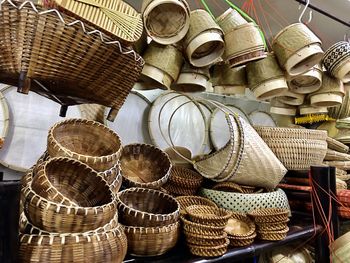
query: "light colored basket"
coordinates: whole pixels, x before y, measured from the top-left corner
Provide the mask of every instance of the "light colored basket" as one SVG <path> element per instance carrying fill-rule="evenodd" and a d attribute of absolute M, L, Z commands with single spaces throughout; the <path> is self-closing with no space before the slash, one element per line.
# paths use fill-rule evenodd
<path fill-rule="evenodd" d="M 121 151 L 121 142 L 119 136 L 114 132 L 100 123 L 92 121 L 80 119 L 69 119 L 56 123 L 50 130 L 48 136 L 48 152 L 51 157 L 67 157 L 75 159 L 85 163 L 94 169 L 102 172 L 111 168 L 117 164 Z"/>
<path fill-rule="evenodd" d="M 350 161 L 350 155 L 345 153 L 338 152 L 330 149 L 327 149 L 327 151 L 326 155 L 324 159 L 326 161 Z"/>
<path fill-rule="evenodd" d="M 325 161 L 324 164 L 328 166 L 332 166 L 343 170 L 350 170 L 350 161 Z"/>
<path fill-rule="evenodd" d="M 95 104 L 83 104 L 78 106 L 82 116 L 82 118 L 90 120 L 99 122 L 103 124 L 107 123 L 106 122 L 105 115 L 104 116 L 105 111 L 105 107 L 103 105 Z"/>
<path fill-rule="evenodd" d="M 330 250 L 331 250 L 332 262 L 339 263 L 343 263 L 347 261 L 349 259 L 350 255 L 349 245 L 350 243 L 350 232 L 347 232 L 347 233 L 341 236 L 334 241 L 331 245 Z"/>
<path fill-rule="evenodd" d="M 155 41 L 160 44 L 165 45 L 174 44 L 178 42 L 183 39 L 188 31 L 190 23 L 190 10 L 189 6 L 186 1 L 180 0 L 143 0 L 141 10 L 143 18 L 144 24 L 147 34 Z"/>
<path fill-rule="evenodd" d="M 128 244 L 128 254 L 141 257 L 148 256 L 157 256 L 161 255 L 165 253 L 175 246 L 179 238 L 180 234 L 180 222 L 174 222 L 176 223 L 159 227 L 142 227 L 124 226 L 127 238 Z"/>
<path fill-rule="evenodd" d="M 218 24 L 222 29 L 225 34 L 227 34 L 231 31 L 238 26 L 249 23 L 239 14 L 239 12 L 231 8 L 229 8 L 222 14 L 218 17 L 217 16 L 216 21 Z"/>
<path fill-rule="evenodd" d="M 186 209 L 188 207 L 194 205 L 203 205 L 217 207 L 217 206 L 214 202 L 209 199 L 198 196 L 179 196 L 181 197 L 176 197 L 176 200 L 179 202 L 180 206 L 180 212 L 182 215 L 187 214 Z"/>
<path fill-rule="evenodd" d="M 186 208 L 186 211 L 189 216 L 190 220 L 193 222 L 206 225 L 219 226 L 226 226 L 228 220 L 231 216 L 231 212 L 228 212 L 230 211 L 224 209 L 211 206 L 195 205 L 193 205 Z"/>
<path fill-rule="evenodd" d="M 257 231 L 260 232 L 265 232 L 280 231 L 284 229 L 288 226 L 289 219 L 287 219 L 283 222 L 279 222 L 261 223 L 257 224 Z"/>
<path fill-rule="evenodd" d="M 277 241 L 285 239 L 289 230 L 289 229 L 287 226 L 285 229 L 278 231 L 269 231 L 259 232 L 258 235 L 258 239 L 262 240 L 273 241 Z"/>
<path fill-rule="evenodd" d="M 258 234 L 254 233 L 252 235 L 245 237 L 238 237 L 228 236 L 228 237 L 230 241 L 230 246 L 233 247 L 239 247 L 251 245 L 254 241 L 257 235 Z"/>
<path fill-rule="evenodd" d="M 219 65 L 215 65 L 211 79 L 215 93 L 227 95 L 238 94 L 245 94 L 245 90 L 247 86 L 246 69 L 245 67 L 236 67 L 232 68 L 226 64 Z"/>
<path fill-rule="evenodd" d="M 302 74 L 308 71 L 315 65 L 320 63 L 324 52 L 321 47 L 321 40 L 305 25 L 301 23 L 296 23 L 286 27 L 282 30 L 274 37 L 272 45 L 273 50 L 275 53 L 282 68 L 286 70 L 290 76 L 294 76 Z"/>
<path fill-rule="evenodd" d="M 346 118 L 350 116 L 350 92 L 349 90 L 345 90 L 345 95 L 343 99 L 343 103 L 341 105 L 334 107 L 330 107 L 329 110 L 329 116 L 335 119 L 342 119 Z"/>
<path fill-rule="evenodd" d="M 326 142 L 327 140 L 328 148 L 339 152 L 345 153 L 349 152 L 349 146 L 346 145 L 330 137 L 327 137 Z"/>
<path fill-rule="evenodd" d="M 189 249 L 191 254 L 198 256 L 207 257 L 216 257 L 224 255 L 227 251 L 227 248 L 230 242 L 227 238 L 226 241 L 224 245 L 216 246 L 202 246 L 192 245 L 188 244 Z"/>
<path fill-rule="evenodd" d="M 288 90 L 282 93 L 282 96 L 278 97 L 278 99 L 283 103 L 288 105 L 297 106 L 302 105 L 304 102 L 305 95 L 303 94 L 294 93 L 294 92 Z"/>
<path fill-rule="evenodd" d="M 270 113 L 287 116 L 295 116 L 297 111 L 297 108 L 293 106 L 287 105 L 279 101 L 278 98 L 275 98 L 271 100 L 271 102 Z"/>
<path fill-rule="evenodd" d="M 309 105 L 302 105 L 300 106 L 299 107 L 299 111 L 300 115 L 320 114 L 324 113 L 325 114 L 329 113 L 328 112 L 328 108 L 326 107 L 317 107 Z"/>
<path fill-rule="evenodd" d="M 307 94 L 312 93 L 316 91 L 321 88 L 322 84 L 322 76 L 323 74 L 321 65 L 317 64 L 312 68 L 308 71 L 300 75 L 292 76 L 287 77 L 288 83 L 289 88 L 292 92 L 300 94 Z"/>
<path fill-rule="evenodd" d="M 178 152 L 183 156 L 188 159 L 190 159 L 192 158 L 192 154 L 190 150 L 184 147 L 176 146 L 175 145 L 175 150 L 172 148 L 167 148 L 164 150 L 168 155 L 174 167 L 175 166 L 181 166 L 187 168 L 192 168 L 192 165 L 188 161 L 183 158 L 178 154 L 176 153 Z"/>
<path fill-rule="evenodd" d="M 326 140 L 327 138 L 327 132 L 322 130 L 302 129 L 291 128 L 283 127 L 270 127 L 256 126 L 254 127 L 258 134 L 264 139 L 272 139 L 270 140 L 277 139 L 295 139 L 316 140 Z"/>
<path fill-rule="evenodd" d="M 252 237 L 255 233 L 256 228 L 254 223 L 246 214 L 242 213 L 232 213 L 231 217 L 228 222 L 224 230 L 228 234 L 230 238 L 244 239 L 248 237 Z M 236 229 L 239 228 L 238 230 Z"/>

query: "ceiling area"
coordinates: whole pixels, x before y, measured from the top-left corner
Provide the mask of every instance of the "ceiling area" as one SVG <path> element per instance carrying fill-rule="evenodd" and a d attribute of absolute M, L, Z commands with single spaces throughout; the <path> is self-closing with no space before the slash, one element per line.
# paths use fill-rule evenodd
<path fill-rule="evenodd" d="M 237 6 L 245 10 L 260 26 L 263 30 L 269 42 L 271 42 L 273 36 L 286 26 L 293 23 L 298 22 L 300 14 L 304 7 L 295 0 L 234 0 L 230 1 Z M 350 39 L 350 28 L 315 11 L 312 11 L 312 21 L 308 25 L 319 37 L 323 42 L 323 46 L 325 49 L 337 41 L 343 40 L 345 35 Z M 309 3 L 346 22 L 350 22 L 350 0 L 311 0 Z M 214 15 L 218 16 L 230 7 L 225 0 L 205 0 Z M 192 10 L 200 8 L 203 9 L 205 8 L 201 0 L 187 0 Z M 128 3 L 134 6 L 137 10 L 141 9 L 142 0 L 127 0 Z M 304 21 L 308 21 L 309 12 L 309 8 L 304 16 Z"/>

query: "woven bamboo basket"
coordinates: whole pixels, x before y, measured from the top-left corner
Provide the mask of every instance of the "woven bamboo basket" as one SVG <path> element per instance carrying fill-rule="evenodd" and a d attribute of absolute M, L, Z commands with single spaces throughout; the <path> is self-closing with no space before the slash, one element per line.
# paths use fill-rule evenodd
<path fill-rule="evenodd" d="M 328 166 L 332 166 L 340 169 L 346 170 L 350 170 L 350 161 L 325 161 L 324 164 Z"/>
<path fill-rule="evenodd" d="M 177 222 L 179 217 L 180 205 L 174 198 L 169 195 L 157 190 L 141 188 L 130 188 L 123 191 L 118 194 L 118 207 L 120 218 L 120 222 L 125 225 L 143 227 L 152 227 L 165 226 Z"/>
<path fill-rule="evenodd" d="M 302 129 L 291 128 L 281 127 L 268 127 L 256 126 L 254 127 L 258 134 L 264 139 L 272 139 L 270 140 L 279 139 L 295 139 L 316 140 L 326 140 L 327 138 L 327 132 L 322 130 Z"/>
<path fill-rule="evenodd" d="M 193 189 L 197 190 L 201 185 L 203 181 L 203 177 L 199 174 L 192 170 L 186 168 L 180 167 L 173 167 L 171 171 L 170 177 L 169 180 L 171 183 L 176 185 L 180 187 Z"/>
<path fill-rule="evenodd" d="M 158 43 L 165 45 L 173 44 L 178 42 L 184 38 L 189 29 L 190 23 L 190 8 L 186 1 L 182 0 L 143 0 L 141 10 L 143 18 L 144 25 L 147 33 L 152 39 Z"/>
<path fill-rule="evenodd" d="M 228 236 L 228 237 L 230 241 L 230 246 L 233 247 L 239 247 L 251 245 L 254 241 L 257 235 L 258 234 L 254 233 L 250 236 L 244 237 L 239 237 Z"/>
<path fill-rule="evenodd" d="M 349 152 L 349 146 L 346 145 L 330 137 L 327 137 L 326 142 L 327 140 L 328 148 L 339 152 L 345 153 Z"/>
<path fill-rule="evenodd" d="M 135 82 L 138 78 L 144 63 L 143 59 L 134 51 L 113 38 L 102 33 L 95 28 L 76 19 L 70 15 L 65 15 L 56 10 L 44 8 L 29 1 L 14 3 L 10 0 L 5 0 L 2 4 L 0 15 L 0 37 L 8 40 L 1 43 L 0 48 L 1 57 L 0 68 L 2 82 L 11 85 L 17 86 L 20 93 L 27 93 L 31 90 L 47 97 L 63 105 L 62 115 L 67 110 L 67 106 L 84 103 L 98 103 L 112 108 L 108 119 L 113 120 L 114 114 L 118 111 Z"/>
<path fill-rule="evenodd" d="M 224 34 L 228 34 L 230 32 L 235 28 L 241 25 L 249 23 L 239 14 L 239 12 L 231 8 L 229 8 L 222 14 L 218 17 L 217 16 L 216 21 L 218 24 L 222 29 L 224 33 Z"/>
<path fill-rule="evenodd" d="M 293 106 L 287 105 L 279 101 L 278 98 L 275 98 L 271 100 L 271 102 L 270 113 L 287 116 L 295 116 L 297 111 L 297 108 Z"/>
<path fill-rule="evenodd" d="M 121 144 L 119 136 L 114 132 L 105 126 L 97 122 L 79 119 L 68 119 L 56 124 L 50 129 L 48 137 L 48 152 L 51 157 L 56 157 L 63 156 L 73 158 L 85 163 L 94 169 L 102 172 L 116 165 L 121 153 Z"/>
<path fill-rule="evenodd" d="M 178 152 L 183 156 L 188 159 L 190 159 L 192 158 L 192 154 L 190 150 L 184 147 L 176 146 L 175 145 L 175 150 L 172 148 L 171 147 L 164 150 L 168 155 L 174 167 L 175 166 L 181 166 L 185 168 L 192 168 L 192 167 L 191 163 L 190 163 L 178 154 L 176 153 Z"/>
<path fill-rule="evenodd" d="M 85 119 L 99 122 L 103 124 L 107 123 L 106 122 L 105 115 L 105 108 L 103 105 L 95 104 L 81 104 L 83 105 L 79 105 L 79 108 L 83 119 Z"/>
<path fill-rule="evenodd" d="M 289 88 L 292 92 L 300 94 L 307 94 L 312 93 L 320 89 L 322 85 L 322 74 L 323 74 L 321 65 L 317 64 L 308 71 L 300 75 L 292 76 L 287 77 L 288 83 Z"/>
<path fill-rule="evenodd" d="M 260 232 L 265 232 L 280 231 L 284 229 L 288 226 L 289 219 L 287 219 L 283 222 L 275 222 L 265 223 L 267 224 L 261 223 L 257 224 L 257 231 Z"/>
<path fill-rule="evenodd" d="M 255 232 L 256 228 L 254 223 L 246 214 L 242 213 L 232 213 L 231 218 L 229 219 L 224 231 L 232 238 L 236 237 L 237 239 L 250 237 L 255 234 Z"/>
<path fill-rule="evenodd" d="M 299 114 L 302 115 L 319 114 L 327 114 L 328 112 L 328 108 L 326 107 L 317 107 L 309 105 L 302 105 L 300 106 L 299 107 Z"/>
<path fill-rule="evenodd" d="M 219 236 L 208 236 L 190 233 L 184 232 L 186 239 L 186 241 L 189 246 L 193 245 L 202 246 L 218 246 L 226 244 L 227 240 L 227 235 L 225 232 L 223 235 Z"/>
<path fill-rule="evenodd" d="M 128 253 L 135 256 L 156 256 L 161 255 L 165 253 L 175 246 L 179 238 L 180 234 L 180 224 L 181 223 L 177 222 L 172 224 L 159 227 L 142 227 L 124 226 L 127 238 L 128 244 Z"/>
<path fill-rule="evenodd" d="M 329 116 L 335 119 L 341 119 L 348 118 L 350 115 L 350 92 L 349 90 L 345 90 L 345 95 L 343 99 L 343 103 L 341 105 L 334 107 L 330 107 L 329 110 Z"/>
<path fill-rule="evenodd" d="M 326 155 L 324 159 L 326 161 L 350 161 L 350 155 L 345 153 L 338 152 L 330 149 L 327 149 L 327 151 Z"/>
<path fill-rule="evenodd" d="M 246 68 L 247 72 L 248 85 L 258 99 L 264 100 L 265 99 L 269 99 L 283 95 L 288 89 L 287 83 L 282 70 L 279 66 L 275 57 L 272 53 L 265 58 L 261 60 L 254 62 L 248 63 Z"/>
<path fill-rule="evenodd" d="M 284 222 L 287 220 L 290 212 L 288 209 L 274 208 L 268 208 L 264 209 L 259 209 L 249 212 L 248 215 L 253 218 L 255 223 L 259 225 L 261 223 L 266 224 L 264 223 L 269 223 Z"/>
<path fill-rule="evenodd" d="M 152 41 L 147 48 L 143 56 L 146 63 L 142 71 L 140 79 L 144 82 L 151 88 L 148 89 L 154 89 L 158 88 L 163 89 L 170 89 L 171 84 L 176 81 L 180 73 L 181 67 L 183 63 L 183 59 L 182 52 L 178 46 L 171 45 L 163 46 Z"/>
<path fill-rule="evenodd" d="M 280 95 L 283 95 L 277 98 L 283 103 L 288 105 L 297 106 L 302 105 L 304 102 L 305 95 L 303 94 L 301 94 L 295 93 L 289 90 L 287 90 Z"/>
<path fill-rule="evenodd" d="M 285 239 L 289 230 L 289 229 L 287 226 L 285 229 L 278 231 L 269 231 L 259 232 L 258 235 L 258 239 L 262 240 L 273 241 L 277 241 Z"/>
<path fill-rule="evenodd" d="M 181 197 L 177 197 L 176 199 L 180 205 L 180 214 L 187 214 L 186 209 L 188 207 L 194 205 L 203 205 L 217 207 L 217 205 L 212 201 L 206 198 L 205 198 L 198 196 L 179 196 Z"/>
<path fill-rule="evenodd" d="M 225 227 L 206 225 L 193 222 L 189 219 L 188 215 L 181 215 L 180 218 L 183 224 L 183 228 L 186 234 L 194 234 L 208 236 L 219 236 L 223 235 Z"/>
<path fill-rule="evenodd" d="M 189 61 L 193 66 L 198 67 L 204 67 L 209 66 L 217 62 L 221 57 L 224 52 L 225 44 L 223 38 L 223 33 L 221 29 L 212 18 L 209 13 L 204 10 L 199 9 L 191 12 L 190 17 L 190 25 L 189 30 L 184 40 L 184 45 L 186 54 Z"/>
<path fill-rule="evenodd" d="M 349 55 L 350 51 L 350 43 L 345 41 L 342 41 L 338 42 L 333 45 L 325 52 L 323 60 L 323 64 L 327 70 L 331 75 L 345 83 L 346 83 L 350 82 L 350 59 Z"/>
<path fill-rule="evenodd" d="M 161 187 L 162 185 L 166 183 L 169 178 L 172 166 L 170 160 L 166 154 L 161 150 L 151 145 L 145 144 L 129 144 L 124 147 L 120 158 L 122 173 L 124 179 L 129 186 L 137 187 L 152 188 L 156 189 Z"/>
<path fill-rule="evenodd" d="M 21 262 L 50 262 L 54 263 L 69 262 L 112 262 L 121 263 L 125 257 L 127 252 L 127 242 L 126 237 L 121 226 L 119 226 L 114 229 L 100 233 L 96 232 L 77 234 L 78 235 L 66 234 L 62 235 L 52 234 L 43 234 L 39 235 L 31 234 L 20 234 L 20 246 L 19 253 Z"/>
<path fill-rule="evenodd" d="M 323 82 L 321 88 L 317 91 L 309 95 L 311 105 L 316 106 L 322 106 L 331 107 L 340 105 L 343 101 L 343 97 L 345 96 L 345 92 L 343 83 L 339 80 L 332 77 L 325 73 L 323 76 Z"/>
<path fill-rule="evenodd" d="M 251 23 L 244 23 L 228 30 L 224 31 L 225 35 L 224 37 L 226 45 L 225 49 L 225 53 L 223 55 L 224 60 L 229 63 L 231 67 L 243 65 L 249 62 L 259 60 L 265 58 L 266 56 L 265 48 L 263 40 L 260 34 L 259 27 Z"/>
<path fill-rule="evenodd" d="M 221 182 L 223 183 L 218 183 L 213 186 L 212 189 L 214 190 L 230 192 L 235 192 L 242 193 L 244 192 L 240 185 L 230 182 Z"/>
<path fill-rule="evenodd" d="M 211 79 L 215 93 L 227 95 L 238 94 L 245 94 L 245 89 L 247 88 L 246 67 L 236 67 L 232 68 L 226 64 L 222 64 L 220 65 L 215 65 Z"/>
<path fill-rule="evenodd" d="M 209 80 L 210 76 L 209 72 L 209 68 L 196 68 L 192 66 L 188 63 L 186 61 L 182 67 L 181 71 L 177 80 L 171 87 L 172 91 L 173 90 L 184 92 L 202 92 L 206 90 L 208 80 Z"/>
<path fill-rule="evenodd" d="M 191 254 L 198 256 L 207 257 L 216 257 L 221 256 L 227 252 L 227 248 L 230 242 L 227 238 L 225 244 L 218 246 L 202 246 L 192 245 L 188 244 L 189 249 Z"/>
<path fill-rule="evenodd" d="M 350 239 L 350 232 L 347 232 L 347 233 L 341 236 L 334 241 L 331 245 L 330 250 L 331 250 L 332 262 L 339 263 L 343 263 L 347 261 L 349 259 L 350 255 L 349 245 Z"/>
<path fill-rule="evenodd" d="M 194 205 L 193 205 L 186 208 L 186 211 L 189 216 L 190 220 L 193 222 L 206 225 L 219 226 L 226 226 L 227 223 L 229 218 L 231 217 L 231 213 L 227 210 L 221 208 L 217 208 L 212 206 Z"/>
<path fill-rule="evenodd" d="M 305 25 L 301 23 L 296 23 L 286 27 L 282 30 L 274 37 L 272 45 L 273 50 L 275 53 L 281 67 L 287 71 L 290 76 L 294 76 L 302 74 L 306 72 L 311 69 L 315 65 L 320 63 L 322 59 L 324 53 L 321 47 L 321 40 Z"/>

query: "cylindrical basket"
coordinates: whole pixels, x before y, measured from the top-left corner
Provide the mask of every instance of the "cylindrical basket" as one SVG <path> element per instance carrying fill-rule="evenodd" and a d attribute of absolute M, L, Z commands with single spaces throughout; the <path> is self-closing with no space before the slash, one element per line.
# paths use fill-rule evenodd
<path fill-rule="evenodd" d="M 238 94 L 245 94 L 245 90 L 247 86 L 246 69 L 245 67 L 236 67 L 232 68 L 226 64 L 220 65 L 215 65 L 211 79 L 215 93 L 227 95 Z"/>
<path fill-rule="evenodd" d="M 296 115 L 297 109 L 296 107 L 285 104 L 279 101 L 278 98 L 275 98 L 271 100 L 271 102 L 270 113 L 277 114 L 277 115 L 294 116 Z"/>
<path fill-rule="evenodd" d="M 229 33 L 231 31 L 238 26 L 249 23 L 239 14 L 239 12 L 231 8 L 229 8 L 222 14 L 218 17 L 217 16 L 216 21 L 218 24 L 222 29 L 225 34 Z"/>
<path fill-rule="evenodd" d="M 320 114 L 327 114 L 328 112 L 328 108 L 326 107 L 317 107 L 309 105 L 302 105 L 300 106 L 299 107 L 299 111 L 300 115 Z"/>
<path fill-rule="evenodd" d="M 294 93 L 294 92 L 288 90 L 281 94 L 283 95 L 277 98 L 283 103 L 288 105 L 297 106 L 302 105 L 304 102 L 305 95 L 303 94 Z"/>
<path fill-rule="evenodd" d="M 345 94 L 345 95 L 343 99 L 343 103 L 340 105 L 336 107 L 330 107 L 329 110 L 329 116 L 336 119 L 342 119 L 346 118 L 350 116 L 350 91 L 346 89 Z"/>
<path fill-rule="evenodd" d="M 307 94 L 312 93 L 320 89 L 322 85 L 322 74 L 323 74 L 321 66 L 317 64 L 312 68 L 308 71 L 300 75 L 292 76 L 288 76 L 287 81 L 288 79 L 288 85 L 290 90 L 295 93 L 302 94 Z"/>

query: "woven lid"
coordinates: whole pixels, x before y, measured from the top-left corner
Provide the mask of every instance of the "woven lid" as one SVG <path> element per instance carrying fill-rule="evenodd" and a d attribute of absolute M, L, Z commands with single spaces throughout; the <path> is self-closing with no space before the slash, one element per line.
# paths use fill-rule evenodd
<path fill-rule="evenodd" d="M 225 34 L 229 32 L 236 27 L 241 25 L 244 24 L 248 23 L 239 13 L 239 12 L 231 8 L 230 8 L 227 10 L 216 19 L 217 22 L 224 32 Z"/>
<path fill-rule="evenodd" d="M 246 72 L 246 68 L 244 67 L 236 67 L 232 68 L 228 65 L 227 64 L 224 64 L 220 65 L 215 65 L 214 67 L 213 74 L 211 79 L 214 87 L 217 86 L 221 85 L 226 86 L 245 86 L 247 85 Z"/>

